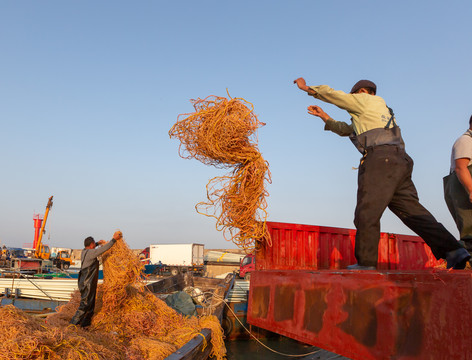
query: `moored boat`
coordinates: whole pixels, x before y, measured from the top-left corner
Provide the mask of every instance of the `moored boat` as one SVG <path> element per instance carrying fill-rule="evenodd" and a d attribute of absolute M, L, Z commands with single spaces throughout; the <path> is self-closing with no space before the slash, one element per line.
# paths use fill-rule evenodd
<path fill-rule="evenodd" d="M 224 301 L 234 284 L 234 277 L 232 273 L 224 279 L 193 277 L 190 273 L 160 278 L 153 281 L 148 281 L 146 288 L 157 296 L 163 298 L 172 293 L 180 292 L 192 288 L 194 296 L 200 300 L 200 305 L 194 306 L 198 315 L 215 315 L 221 324 L 223 317 Z M 2 305 L 11 304 L 30 313 L 53 312 L 57 306 L 67 303 L 71 295 L 77 288 L 77 279 L 51 279 L 29 278 L 12 278 L 4 280 L 9 286 L 13 285 L 14 292 L 17 296 L 2 298 Z M 171 360 L 183 359 L 207 359 L 212 349 L 212 331 L 205 328 L 199 334 L 167 358 Z M 62 288 L 62 292 L 53 287 Z M 31 288 L 31 292 L 27 288 Z"/>
<path fill-rule="evenodd" d="M 182 291 L 186 288 L 191 287 L 198 289 L 202 292 L 195 296 L 204 296 L 208 306 L 197 305 L 197 311 L 198 315 L 202 315 L 205 310 L 210 311 L 210 314 L 216 316 L 221 324 L 223 320 L 223 315 L 225 306 L 225 302 L 234 286 L 235 277 L 234 274 L 230 274 L 223 279 L 199 277 L 194 277 L 187 273 L 161 279 L 147 285 L 148 289 L 155 294 L 163 294 L 175 291 Z M 203 360 L 208 359 L 212 349 L 211 336 L 211 329 L 204 328 L 201 332 L 179 349 L 165 359 L 168 360 Z"/>

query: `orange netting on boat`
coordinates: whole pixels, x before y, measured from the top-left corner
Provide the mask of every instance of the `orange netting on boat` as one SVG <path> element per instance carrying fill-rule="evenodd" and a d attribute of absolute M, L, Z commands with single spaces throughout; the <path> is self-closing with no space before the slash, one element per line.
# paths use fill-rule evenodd
<path fill-rule="evenodd" d="M 268 193 L 265 188 L 265 184 L 271 181 L 268 163 L 263 158 L 257 147 L 256 129 L 266 124 L 259 121 L 253 111 L 253 105 L 243 99 L 210 96 L 204 99 L 191 100 L 195 109 L 193 113 L 179 115 L 176 123 L 169 132 L 170 137 L 180 139 L 179 152 L 180 156 L 187 159 L 194 158 L 207 165 L 212 165 L 219 168 L 232 168 L 231 173 L 225 176 L 221 176 L 211 179 L 207 185 L 207 202 L 201 202 L 196 205 L 197 212 L 217 219 L 216 227 L 219 231 L 223 231 L 225 239 L 233 241 L 237 246 L 249 252 L 254 249 L 255 241 L 271 241 L 266 229 L 267 209 L 266 197 Z"/>
<path fill-rule="evenodd" d="M 119 239 L 114 246 L 103 255 L 104 279 L 103 284 L 98 286 L 95 311 L 91 326 L 86 330 L 69 324 L 80 303 L 80 293 L 76 291 L 69 302 L 58 309 L 57 313 L 48 316 L 46 322 L 26 314 L 12 306 L 0 307 L 0 359 L 159 359 L 164 359 L 201 332 L 204 327 L 212 330 L 211 342 L 213 347 L 212 352 L 215 359 L 220 360 L 225 358 L 226 351 L 223 340 L 223 331 L 216 316 L 185 317 L 171 308 L 163 301 L 147 290 L 142 279 L 142 264 L 129 248 L 123 239 Z"/>

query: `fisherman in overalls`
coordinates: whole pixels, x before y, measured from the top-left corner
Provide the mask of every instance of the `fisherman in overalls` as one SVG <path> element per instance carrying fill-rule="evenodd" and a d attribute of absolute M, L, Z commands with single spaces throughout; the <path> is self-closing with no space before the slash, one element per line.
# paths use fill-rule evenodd
<path fill-rule="evenodd" d="M 472 115 L 469 120 L 469 127 L 465 133 L 456 140 L 452 148 L 451 159 L 450 174 L 444 178 L 444 194 L 446 203 L 459 231 L 461 241 L 463 242 L 466 249 L 472 254 Z"/>
<path fill-rule="evenodd" d="M 446 259 L 448 268 L 463 269 L 470 256 L 463 246 L 420 203 L 416 189 L 411 178 L 413 167 L 413 161 L 405 151 L 405 146 L 393 113 L 382 98 L 376 95 L 376 85 L 368 80 L 362 80 L 356 83 L 349 94 L 335 90 L 325 85 L 308 87 L 302 77 L 294 81 L 301 90 L 316 98 L 345 110 L 351 115 L 351 124 L 334 120 L 318 106 L 308 106 L 308 112 L 321 118 L 325 123 L 325 130 L 329 130 L 341 136 L 348 136 L 363 156 L 359 167 L 358 176 L 357 207 L 356 206 L 354 223 L 357 229 L 355 241 L 355 256 L 358 263 L 347 267 L 353 270 L 376 270 L 378 258 L 378 245 L 380 238 L 380 219 L 387 206 L 407 226 L 422 238 L 430 248 L 435 257 Z"/>
<path fill-rule="evenodd" d="M 97 258 L 112 247 L 122 236 L 121 231 L 115 232 L 111 241 L 107 242 L 103 239 L 96 243 L 92 237 L 87 237 L 84 241 L 84 248 L 81 255 L 81 268 L 78 279 L 78 285 L 81 296 L 81 300 L 77 311 L 69 323 L 76 325 L 80 325 L 82 327 L 90 326 L 92 317 L 94 313 L 96 293 L 99 273 L 99 262 Z M 102 246 L 98 248 L 97 246 Z"/>

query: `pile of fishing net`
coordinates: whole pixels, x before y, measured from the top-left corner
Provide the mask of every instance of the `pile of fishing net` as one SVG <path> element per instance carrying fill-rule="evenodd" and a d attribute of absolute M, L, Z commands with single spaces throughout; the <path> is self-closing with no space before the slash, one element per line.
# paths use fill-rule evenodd
<path fill-rule="evenodd" d="M 43 320 L 31 316 L 11 305 L 0 308 L 0 360 L 20 359 L 123 359 L 118 356 L 121 349 L 118 339 L 113 334 L 95 333 L 89 332 L 73 327 L 58 327 L 47 324 Z"/>
<path fill-rule="evenodd" d="M 271 181 L 268 165 L 259 152 L 257 145 L 256 129 L 266 124 L 259 121 L 253 111 L 253 105 L 242 99 L 210 96 L 204 99 L 191 100 L 195 110 L 192 114 L 180 114 L 176 123 L 169 132 L 169 136 L 180 140 L 179 153 L 181 157 L 189 159 L 194 158 L 207 165 L 212 165 L 219 168 L 229 168 L 233 170 L 227 175 L 216 177 L 210 180 L 207 186 L 207 201 L 196 205 L 197 211 L 202 214 L 217 218 L 216 228 L 223 231 L 225 239 L 231 240 L 239 247 L 250 253 L 253 249 L 256 241 L 270 241 L 266 227 L 267 209 L 265 184 Z"/>
<path fill-rule="evenodd" d="M 212 332 L 211 340 L 212 348 L 210 355 L 219 360 L 224 359 L 226 351 L 223 339 L 223 331 L 217 318 L 211 315 L 199 317 L 185 317 L 166 305 L 166 303 L 145 289 L 141 274 L 142 264 L 122 239 L 103 255 L 104 281 L 98 288 L 95 311 L 91 326 L 85 330 L 69 324 L 80 303 L 80 292 L 75 292 L 69 302 L 58 309 L 57 313 L 47 317 L 46 322 L 26 314 L 12 306 L 0 307 L 0 359 L 164 359 L 197 335 L 204 328 L 210 328 Z"/>

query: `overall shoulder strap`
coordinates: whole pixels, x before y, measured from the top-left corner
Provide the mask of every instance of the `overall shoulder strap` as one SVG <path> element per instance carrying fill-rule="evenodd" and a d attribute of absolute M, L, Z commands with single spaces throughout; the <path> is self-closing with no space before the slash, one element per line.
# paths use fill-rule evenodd
<path fill-rule="evenodd" d="M 385 129 L 387 129 L 389 128 L 391 123 L 393 123 L 393 127 L 397 127 L 397 126 L 396 122 L 394 118 L 394 114 L 393 109 L 387 106 L 388 109 L 391 116 L 386 126 L 385 125 Z"/>

